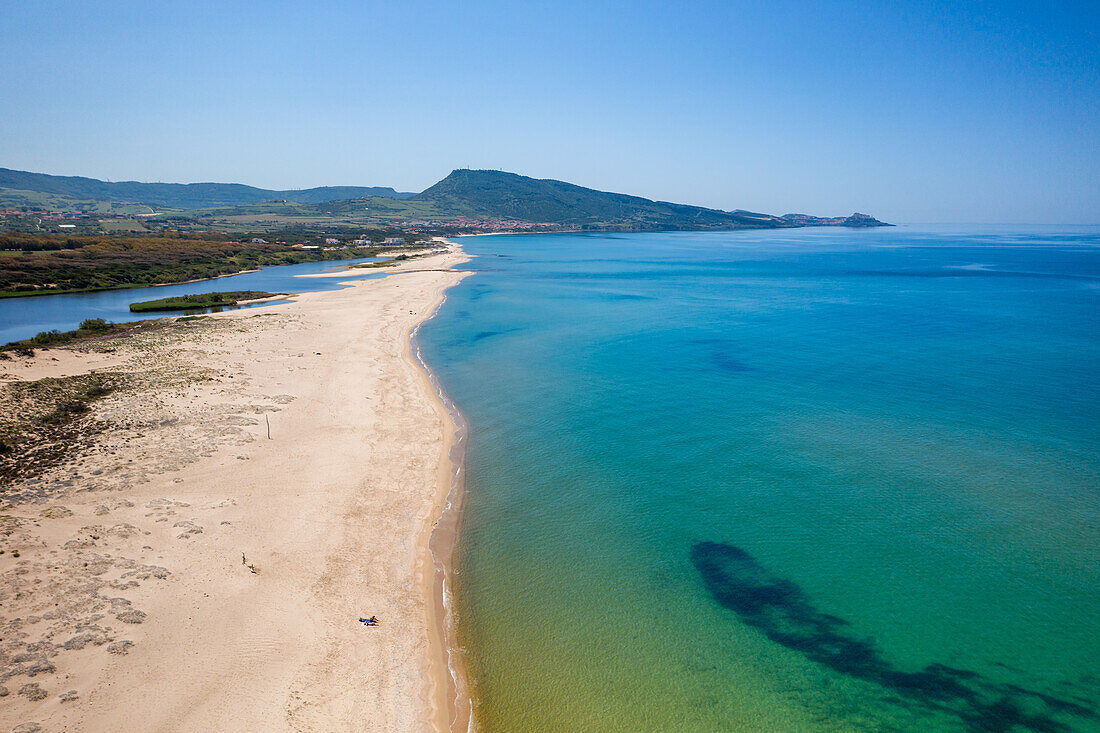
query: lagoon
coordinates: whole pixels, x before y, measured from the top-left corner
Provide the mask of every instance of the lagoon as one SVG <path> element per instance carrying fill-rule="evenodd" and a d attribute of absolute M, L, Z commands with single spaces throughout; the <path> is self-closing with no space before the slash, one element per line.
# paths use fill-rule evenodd
<path fill-rule="evenodd" d="M 301 276 L 335 272 L 357 263 L 376 261 L 384 258 L 373 257 L 352 260 L 315 262 L 267 267 L 254 271 L 191 283 L 83 293 L 32 296 L 0 299 L 0 344 L 32 337 L 39 332 L 50 330 L 68 331 L 77 328 L 83 319 L 102 318 L 109 321 L 122 322 L 153 318 L 161 318 L 174 314 L 170 312 L 130 313 L 129 304 L 136 302 L 189 294 L 248 290 L 290 293 L 338 289 L 341 281 L 377 277 L 385 275 L 366 271 L 339 279 Z M 178 311 L 181 314 L 195 311 Z"/>

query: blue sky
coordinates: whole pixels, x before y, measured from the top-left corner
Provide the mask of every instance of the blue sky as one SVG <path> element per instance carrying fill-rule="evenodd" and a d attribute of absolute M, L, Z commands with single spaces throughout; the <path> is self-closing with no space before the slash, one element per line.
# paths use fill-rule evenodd
<path fill-rule="evenodd" d="M 859 209 L 896 222 L 1100 222 L 1100 3 L 926 2 L 604 2 L 597 0 L 546 2 L 169 2 L 0 0 L 0 166 L 116 180 L 232 181 L 279 189 L 335 184 L 385 185 L 419 191 L 458 167 L 498 168 L 660 199 L 778 213 L 846 214 Z"/>

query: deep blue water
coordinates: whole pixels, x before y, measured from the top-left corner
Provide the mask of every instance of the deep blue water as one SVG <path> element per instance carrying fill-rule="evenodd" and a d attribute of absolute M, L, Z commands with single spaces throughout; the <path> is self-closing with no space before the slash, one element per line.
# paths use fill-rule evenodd
<path fill-rule="evenodd" d="M 481 722 L 486 730 L 1100 730 L 1100 229 L 901 227 L 895 229 L 649 234 L 533 235 L 463 239 L 477 273 L 449 292 L 447 305 L 420 333 L 424 355 L 470 424 L 467 504 L 456 558 L 459 621 Z"/>
<path fill-rule="evenodd" d="M 161 312 L 138 314 L 129 312 L 129 304 L 136 302 L 189 294 L 246 290 L 289 293 L 330 290 L 342 287 L 340 281 L 384 276 L 370 271 L 344 278 L 304 278 L 298 276 L 338 271 L 352 264 L 377 260 L 382 258 L 366 258 L 336 262 L 332 261 L 268 267 L 252 272 L 186 284 L 62 295 L 38 296 L 0 299 L 0 344 L 28 338 L 42 331 L 53 330 L 65 331 L 77 328 L 83 319 L 100 318 L 116 322 L 165 317 L 177 313 Z"/>

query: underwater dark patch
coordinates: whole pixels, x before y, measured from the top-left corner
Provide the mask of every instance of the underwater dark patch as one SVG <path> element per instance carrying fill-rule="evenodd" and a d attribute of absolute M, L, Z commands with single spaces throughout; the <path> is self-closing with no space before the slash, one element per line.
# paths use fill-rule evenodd
<path fill-rule="evenodd" d="M 955 267 L 943 268 L 896 270 L 878 270 L 824 271 L 817 274 L 832 277 L 888 277 L 926 279 L 957 278 L 1010 278 L 1085 281 L 1093 281 L 1099 279 L 1093 275 L 1064 272 L 1019 271 L 986 269 L 976 270 L 968 270 Z"/>
<path fill-rule="evenodd" d="M 712 356 L 712 360 L 714 365 L 723 371 L 732 372 L 744 372 L 752 370 L 747 364 L 728 355 L 717 350 Z"/>
<path fill-rule="evenodd" d="M 485 331 L 481 331 L 474 334 L 470 339 L 471 342 L 475 342 L 496 336 L 497 336 L 524 330 L 520 328 L 512 328 L 509 329 Z"/>
<path fill-rule="evenodd" d="M 499 336 L 525 331 L 528 329 L 523 326 L 515 326 L 496 329 L 478 331 L 468 338 L 468 342 L 471 343 Z"/>
<path fill-rule="evenodd" d="M 493 336 L 502 334 L 502 331 L 480 331 L 472 336 L 470 340 L 476 342 Z"/>
<path fill-rule="evenodd" d="M 474 285 L 471 285 L 467 291 L 467 299 L 472 302 L 479 300 L 491 291 L 483 285 Z"/>
<path fill-rule="evenodd" d="M 1097 717 L 1095 710 L 1085 705 L 1012 685 L 997 683 L 976 672 L 933 663 L 916 672 L 901 671 L 888 662 L 872 641 L 855 637 L 845 620 L 819 611 L 804 590 L 790 580 L 774 576 L 743 549 L 726 543 L 702 542 L 692 546 L 691 559 L 709 593 L 722 606 L 736 613 L 742 622 L 762 632 L 770 640 L 798 652 L 833 671 L 881 686 L 897 697 L 928 708 L 956 715 L 972 731 L 1009 731 L 1016 729 L 1054 733 L 1072 730 L 1052 715 L 1065 714 L 1092 719 Z"/>
<path fill-rule="evenodd" d="M 725 372 L 746 372 L 752 369 L 749 365 L 733 356 L 736 351 L 737 345 L 732 339 L 707 337 L 694 339 L 687 341 L 690 345 L 704 347 L 699 351 L 705 351 L 712 365 Z"/>
<path fill-rule="evenodd" d="M 598 292 L 593 295 L 599 299 L 607 301 L 629 301 L 652 300 L 657 300 L 657 297 L 628 293 Z"/>

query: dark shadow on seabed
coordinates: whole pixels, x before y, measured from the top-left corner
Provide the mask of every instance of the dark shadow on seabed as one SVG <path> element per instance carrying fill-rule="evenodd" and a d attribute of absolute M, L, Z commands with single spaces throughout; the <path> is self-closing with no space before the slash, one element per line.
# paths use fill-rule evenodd
<path fill-rule="evenodd" d="M 720 605 L 735 612 L 744 623 L 759 630 L 770 640 L 803 654 L 806 658 L 849 677 L 877 684 L 886 690 L 929 709 L 957 716 L 967 728 L 976 731 L 1010 731 L 1014 729 L 1059 733 L 1073 729 L 1052 716 L 1059 714 L 1096 720 L 1097 712 L 1088 705 L 989 680 L 979 673 L 933 663 L 916 672 L 906 672 L 893 667 L 871 641 L 854 638 L 844 620 L 815 609 L 807 594 L 794 582 L 772 575 L 745 551 L 733 545 L 702 541 L 691 548 L 691 559 L 708 591 Z"/>

